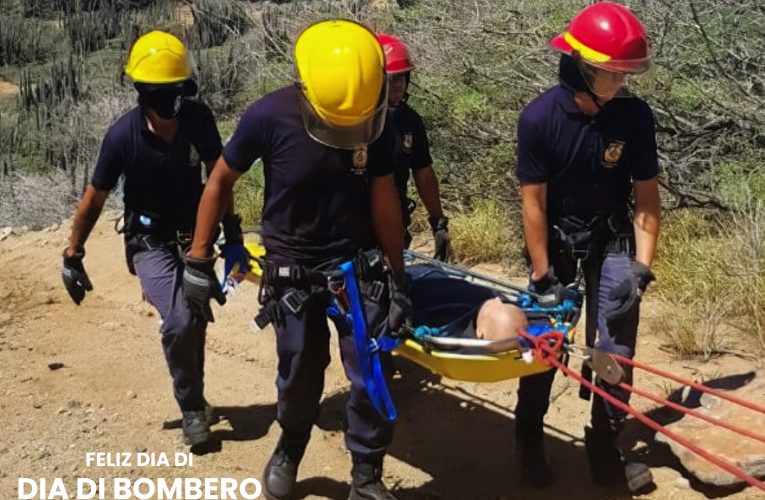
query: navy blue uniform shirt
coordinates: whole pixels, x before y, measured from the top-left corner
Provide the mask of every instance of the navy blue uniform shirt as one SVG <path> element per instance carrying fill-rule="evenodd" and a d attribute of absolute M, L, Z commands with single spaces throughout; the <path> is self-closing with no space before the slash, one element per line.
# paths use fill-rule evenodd
<path fill-rule="evenodd" d="M 202 190 L 201 162 L 217 160 L 222 148 L 221 139 L 212 112 L 205 104 L 186 99 L 179 115 L 179 126 L 173 141 L 168 144 L 148 129 L 146 120 L 140 107 L 132 109 L 117 120 L 108 130 L 104 138 L 91 182 L 97 190 L 110 190 L 115 187 L 121 175 L 124 175 L 124 203 L 126 211 L 134 210 L 151 217 L 163 228 L 177 230 L 188 230 L 194 227 L 196 213 Z"/>
<path fill-rule="evenodd" d="M 353 151 L 333 148 L 313 140 L 306 132 L 301 115 L 299 90 L 292 85 L 265 95 L 246 109 L 231 140 L 224 149 L 223 156 L 230 167 L 245 173 L 257 158 L 262 159 L 264 166 L 265 192 L 261 235 L 270 258 L 281 263 L 319 264 L 332 259 L 351 257 L 360 249 L 374 247 L 376 242 L 372 226 L 369 183 L 371 176 L 384 176 L 393 172 L 393 132 L 388 121 L 381 137 L 369 145 Z"/>
<path fill-rule="evenodd" d="M 518 123 L 518 162 L 515 173 L 521 182 L 547 183 L 547 201 L 548 221 L 553 222 L 562 217 L 572 215 L 586 221 L 599 214 L 612 214 L 626 217 L 631 199 L 633 180 L 647 180 L 657 176 L 660 170 L 657 157 L 654 117 L 647 103 L 635 97 L 620 97 L 612 99 L 593 117 L 586 116 L 575 104 L 572 91 L 560 84 L 541 94 L 523 109 Z"/>
<path fill-rule="evenodd" d="M 432 159 L 430 153 L 428 140 L 424 124 L 419 114 L 404 102 L 401 102 L 398 107 L 389 111 L 388 117 L 394 120 L 396 131 L 396 142 L 394 151 L 395 165 L 395 176 L 396 186 L 403 201 L 406 197 L 408 180 L 410 176 L 410 170 L 418 170 L 432 165 Z"/>

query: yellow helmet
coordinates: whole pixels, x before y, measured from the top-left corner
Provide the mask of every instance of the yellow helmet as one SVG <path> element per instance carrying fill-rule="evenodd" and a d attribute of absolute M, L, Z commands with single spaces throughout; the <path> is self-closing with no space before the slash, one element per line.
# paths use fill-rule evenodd
<path fill-rule="evenodd" d="M 168 33 L 160 31 L 153 31 L 141 36 L 133 45 L 125 69 L 125 74 L 135 82 L 151 84 L 164 84 L 181 82 L 192 77 L 192 64 L 188 53 L 183 43 L 176 37 Z"/>
<path fill-rule="evenodd" d="M 317 141 L 333 147 L 348 149 L 371 142 L 378 138 L 384 127 L 387 102 L 387 83 L 384 52 L 374 33 L 362 25 L 348 20 L 325 20 L 309 26 L 297 38 L 294 48 L 294 61 L 299 86 L 301 90 L 303 115 L 307 132 Z"/>

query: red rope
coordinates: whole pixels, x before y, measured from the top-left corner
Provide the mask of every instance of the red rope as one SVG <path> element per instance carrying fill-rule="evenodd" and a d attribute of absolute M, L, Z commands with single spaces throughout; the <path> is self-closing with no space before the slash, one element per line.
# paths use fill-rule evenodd
<path fill-rule="evenodd" d="M 631 415 L 652 429 L 664 435 L 688 449 L 702 458 L 749 484 L 765 492 L 765 484 L 745 472 L 694 444 L 664 427 L 648 417 L 612 396 L 601 388 L 584 379 L 581 375 L 562 364 L 557 357 L 558 353 L 547 343 L 551 338 L 558 339 L 555 335 L 546 334 L 535 337 L 524 331 L 519 331 L 522 336 L 533 343 L 537 360 L 546 364 L 551 365 L 576 380 L 614 406 Z"/>
<path fill-rule="evenodd" d="M 670 373 L 641 363 L 623 356 L 609 353 L 612 358 L 621 363 L 631 365 L 635 367 L 674 381 L 683 385 L 689 386 L 697 390 L 711 394 L 717 397 L 745 407 L 758 412 L 765 414 L 765 407 L 753 403 L 728 394 L 724 391 L 720 391 L 680 377 Z"/>
<path fill-rule="evenodd" d="M 758 434 L 716 418 L 707 415 L 698 411 L 686 407 L 663 398 L 651 393 L 622 382 L 618 386 L 627 391 L 634 393 L 675 410 L 692 416 L 739 434 L 761 442 L 765 443 L 765 436 Z"/>

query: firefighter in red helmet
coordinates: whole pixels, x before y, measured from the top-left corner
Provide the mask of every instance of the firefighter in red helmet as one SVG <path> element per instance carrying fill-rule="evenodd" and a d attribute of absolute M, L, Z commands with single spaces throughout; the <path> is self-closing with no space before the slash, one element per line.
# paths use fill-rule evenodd
<path fill-rule="evenodd" d="M 550 40 L 551 47 L 561 53 L 558 84 L 537 97 L 523 109 L 518 122 L 518 160 L 516 172 L 521 188 L 525 239 L 531 270 L 529 288 L 554 304 L 576 292 L 562 284 L 573 283 L 581 273 L 585 284 L 587 345 L 630 357 L 635 354 L 641 296 L 654 277 L 651 268 L 659 233 L 661 209 L 657 177 L 659 170 L 653 113 L 647 103 L 630 94 L 624 86 L 629 75 L 644 72 L 650 65 L 647 38 L 642 24 L 629 9 L 616 3 L 602 2 L 587 6 L 574 17 L 566 31 Z M 593 479 L 599 483 L 617 481 L 634 491 L 652 484 L 651 471 L 643 464 L 629 461 L 616 443 L 625 420 L 625 413 L 594 394 L 590 422 L 585 428 L 585 443 Z M 543 418 L 549 406 L 549 396 L 555 370 L 521 379 L 516 414 L 516 441 L 521 458 L 523 479 L 541 487 L 552 482 L 552 471 L 547 463 L 543 446 Z M 629 393 L 598 379 L 597 384 L 623 402 L 629 401 Z M 627 383 L 631 382 L 631 369 L 625 366 Z M 579 391 L 584 398 L 590 399 L 589 391 Z"/>
<path fill-rule="evenodd" d="M 417 204 L 407 196 L 410 171 L 423 204 L 428 214 L 428 220 L 435 240 L 435 257 L 444 261 L 448 260 L 451 251 L 447 217 L 443 215 L 438 182 L 432 164 L 427 134 L 421 117 L 407 102 L 411 72 L 414 67 L 407 48 L 402 40 L 389 34 L 380 33 L 376 36 L 384 49 L 386 60 L 386 71 L 389 82 L 388 101 L 389 117 L 396 125 L 395 166 L 395 180 L 402 202 L 402 213 L 404 218 L 405 244 L 408 248 L 412 238 L 408 228 L 411 222 L 411 214 Z"/>

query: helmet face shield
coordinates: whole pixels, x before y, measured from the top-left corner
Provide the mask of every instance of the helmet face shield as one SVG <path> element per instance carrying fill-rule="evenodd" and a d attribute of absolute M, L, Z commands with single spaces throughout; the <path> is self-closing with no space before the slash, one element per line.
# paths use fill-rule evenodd
<path fill-rule="evenodd" d="M 650 70 L 637 74 L 625 72 L 616 72 L 579 60 L 578 65 L 579 69 L 588 87 L 593 94 L 601 98 L 606 99 L 617 97 L 628 97 L 632 95 L 624 90 L 637 91 L 645 93 L 650 92 L 655 82 L 655 72 Z"/>
<path fill-rule="evenodd" d="M 349 149 L 372 142 L 381 134 L 384 125 L 387 103 L 387 82 L 385 72 L 385 56 L 382 47 L 374 34 L 366 27 L 354 21 L 339 19 L 330 19 L 313 24 L 302 31 L 295 42 L 293 50 L 296 77 L 301 97 L 301 108 L 305 127 L 310 136 L 321 143 L 336 148 Z"/>
<path fill-rule="evenodd" d="M 361 145 L 367 145 L 380 137 L 384 128 L 387 111 L 387 82 L 383 87 L 379 97 L 378 105 L 374 112 L 368 118 L 357 124 L 348 126 L 335 125 L 321 118 L 311 104 L 302 89 L 302 85 L 299 81 L 296 85 L 301 89 L 299 93 L 302 118 L 307 132 L 313 139 L 322 144 L 335 148 L 352 150 Z"/>

